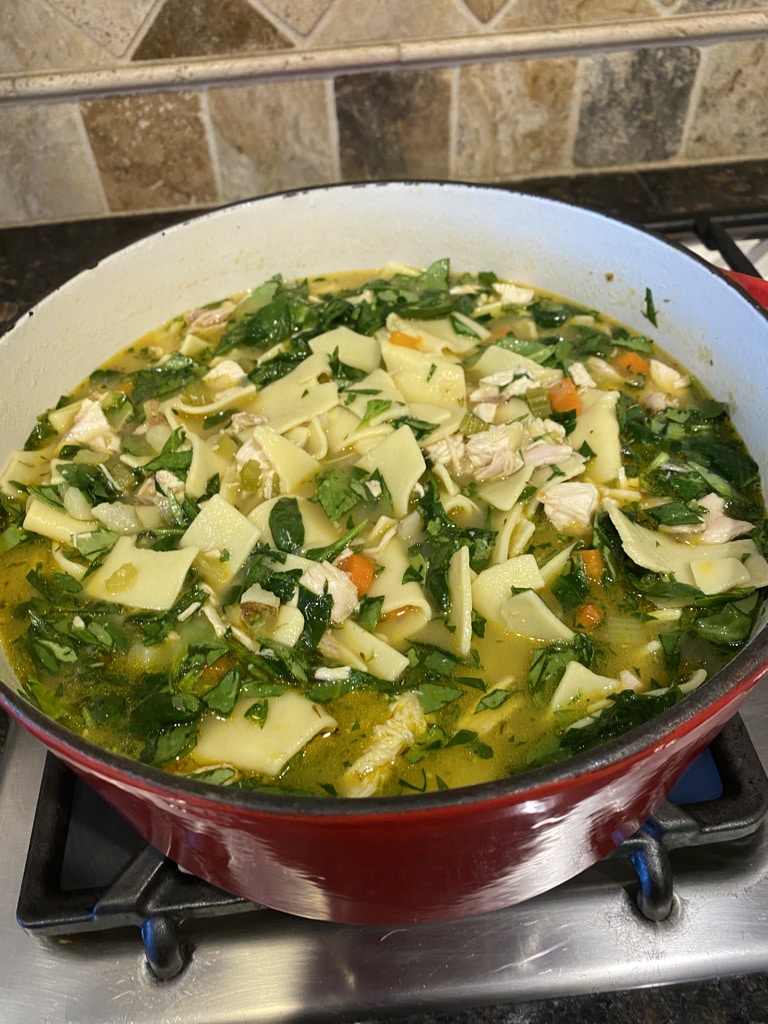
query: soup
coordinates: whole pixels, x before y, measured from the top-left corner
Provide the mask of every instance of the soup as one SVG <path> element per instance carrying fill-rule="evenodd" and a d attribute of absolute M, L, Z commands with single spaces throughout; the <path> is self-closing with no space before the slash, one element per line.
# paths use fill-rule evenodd
<path fill-rule="evenodd" d="M 763 554 L 765 520 L 757 468 L 733 429 L 725 409 L 652 341 L 596 311 L 488 273 L 456 273 L 441 259 L 424 271 L 394 264 L 376 271 L 285 282 L 278 275 L 250 291 L 180 315 L 126 349 L 38 419 L 25 448 L 12 457 L 2 476 L 1 627 L 5 648 L 29 698 L 43 711 L 103 747 L 173 772 L 235 787 L 356 797 L 413 793 L 485 782 L 557 760 L 605 741 L 673 705 L 719 669 L 751 636 L 768 570 Z M 643 312 L 656 329 L 651 294 Z"/>

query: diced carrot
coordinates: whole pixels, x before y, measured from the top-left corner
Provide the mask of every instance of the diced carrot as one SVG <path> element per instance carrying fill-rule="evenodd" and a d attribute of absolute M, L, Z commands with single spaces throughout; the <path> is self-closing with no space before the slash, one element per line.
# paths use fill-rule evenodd
<path fill-rule="evenodd" d="M 348 575 L 356 587 L 358 594 L 365 594 L 370 587 L 375 575 L 376 564 L 373 559 L 365 555 L 357 553 L 351 553 L 339 563 L 339 568 Z"/>
<path fill-rule="evenodd" d="M 600 623 L 602 619 L 602 614 L 599 608 L 593 604 L 589 603 L 580 606 L 575 613 L 575 621 L 577 625 L 586 630 L 590 630 L 596 628 Z"/>
<path fill-rule="evenodd" d="M 389 339 L 391 343 L 397 346 L 414 349 L 419 349 L 421 346 L 421 340 L 417 337 L 413 336 L 401 331 L 396 330 L 391 332 Z"/>
<path fill-rule="evenodd" d="M 647 376 L 650 371 L 650 364 L 648 360 L 638 352 L 629 350 L 623 350 L 614 358 L 614 364 L 618 370 L 628 376 L 636 376 L 641 374 Z"/>
<path fill-rule="evenodd" d="M 547 395 L 553 412 L 561 413 L 575 411 L 578 416 L 581 412 L 583 407 L 581 398 L 574 382 L 570 377 L 564 377 L 550 386 L 547 390 Z"/>
<path fill-rule="evenodd" d="M 506 337 L 511 333 L 512 329 L 509 323 L 501 323 L 489 329 L 489 333 L 484 340 L 484 344 L 489 345 L 498 340 Z"/>
<path fill-rule="evenodd" d="M 602 580 L 605 564 L 601 552 L 597 549 L 587 549 L 579 552 L 584 568 L 586 576 L 592 581 L 598 583 Z"/>

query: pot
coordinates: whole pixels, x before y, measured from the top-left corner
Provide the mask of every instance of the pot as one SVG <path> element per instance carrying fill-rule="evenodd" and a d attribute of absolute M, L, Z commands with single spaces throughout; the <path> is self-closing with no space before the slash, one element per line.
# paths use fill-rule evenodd
<path fill-rule="evenodd" d="M 650 329 L 642 314 L 646 287 L 651 289 L 660 320 L 652 335 L 717 397 L 729 403 L 735 424 L 768 479 L 768 323 L 761 309 L 737 285 L 694 257 L 632 226 L 567 204 L 491 187 L 423 182 L 336 186 L 276 195 L 217 210 L 143 240 L 83 272 L 23 317 L 0 342 L 0 378 L 4 383 L 0 413 L 0 461 L 25 442 L 34 412 L 46 408 L 111 354 L 178 312 L 253 286 L 278 271 L 288 278 L 341 269 L 373 269 L 392 259 L 423 266 L 449 255 L 455 269 L 489 269 L 604 311 L 641 332 Z M 294 914 L 351 923 L 403 924 L 476 915 L 530 898 L 583 871 L 634 832 L 660 804 L 683 770 L 712 739 L 766 672 L 768 633 L 761 629 L 728 666 L 678 705 L 615 741 L 569 760 L 497 782 L 419 796 L 348 801 L 238 792 L 170 775 L 103 751 L 47 718 L 24 699 L 4 656 L 0 665 L 0 701 L 25 727 L 122 813 L 144 838 L 187 870 L 236 895 Z"/>

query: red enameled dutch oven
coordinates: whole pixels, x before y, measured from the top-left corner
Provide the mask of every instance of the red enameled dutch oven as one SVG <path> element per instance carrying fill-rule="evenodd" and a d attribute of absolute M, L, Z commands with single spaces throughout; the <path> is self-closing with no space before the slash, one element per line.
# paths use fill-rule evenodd
<path fill-rule="evenodd" d="M 647 333 L 691 370 L 715 396 L 728 402 L 737 427 L 768 480 L 768 322 L 760 307 L 737 284 L 675 247 L 628 225 L 567 204 L 485 186 L 421 182 L 328 187 L 277 195 L 222 209 L 143 240 L 75 278 L 35 307 L 0 342 L 0 463 L 24 442 L 37 411 L 49 406 L 109 355 L 180 311 L 241 291 L 280 271 L 286 278 L 343 269 L 374 269 L 391 259 L 422 266 L 447 255 L 455 269 L 490 270 L 587 304 Z M 51 721 L 24 700 L 4 659 L 0 700 L 10 713 L 123 813 L 145 838 L 188 870 L 235 894 L 297 915 L 353 923 L 411 923 L 479 914 L 529 898 L 583 871 L 637 829 L 661 802 L 682 771 L 718 732 L 765 673 L 768 633 L 762 629 L 728 666 L 673 709 L 615 741 L 565 762 L 497 782 L 421 796 L 350 801 L 235 792 L 175 777 L 104 752 Z M 658 330 L 643 318 L 645 288 L 651 288 L 658 314 Z"/>

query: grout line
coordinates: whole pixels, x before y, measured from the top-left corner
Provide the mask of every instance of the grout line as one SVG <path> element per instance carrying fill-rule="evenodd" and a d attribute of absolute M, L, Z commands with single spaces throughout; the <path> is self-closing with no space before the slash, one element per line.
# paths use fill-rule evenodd
<path fill-rule="evenodd" d="M 708 70 L 708 65 L 711 61 L 712 47 L 701 47 L 699 54 L 699 60 L 691 90 L 689 95 L 677 152 L 677 158 L 681 160 L 685 158 L 697 118 Z"/>
<path fill-rule="evenodd" d="M 573 93 L 566 124 L 568 168 L 564 168 L 563 173 L 572 175 L 578 172 L 575 161 L 576 146 L 578 140 L 582 107 L 585 97 L 585 65 L 586 57 L 577 57 L 574 75 Z"/>
<path fill-rule="evenodd" d="M 333 173 L 336 181 L 342 181 L 340 137 L 334 79 L 328 78 L 325 82 L 325 99 L 327 114 L 330 150 L 333 157 Z"/>
<path fill-rule="evenodd" d="M 224 202 L 223 195 L 220 151 L 218 137 L 213 124 L 208 97 L 209 93 L 205 90 L 199 94 L 199 104 L 200 116 L 205 132 L 205 138 L 212 170 L 214 187 L 216 195 L 216 203 Z"/>
<path fill-rule="evenodd" d="M 291 42 L 293 46 L 298 46 L 305 41 L 305 37 L 299 32 L 288 22 L 275 12 L 258 1 L 260 0 L 245 0 L 249 7 L 267 21 L 274 29 L 280 33 Z M 279 26 L 275 23 L 279 21 Z"/>
<path fill-rule="evenodd" d="M 376 70 L 439 67 L 507 59 L 577 56 L 605 52 L 617 52 L 664 45 L 702 45 L 729 40 L 768 37 L 768 10 L 743 10 L 584 26 L 570 25 L 531 30 L 449 38 L 382 43 L 308 51 L 284 51 L 241 56 L 141 62 L 104 69 L 0 75 L 0 103 L 21 103 L 36 100 L 50 101 L 104 95 L 211 87 L 253 81 L 315 77 Z"/>
<path fill-rule="evenodd" d="M 78 104 L 74 104 L 77 123 L 77 131 L 80 137 L 81 149 L 85 159 L 91 166 L 97 186 L 104 215 L 108 215 L 112 212 L 104 182 L 85 122 L 82 106 Z"/>
<path fill-rule="evenodd" d="M 460 91 L 461 85 L 459 68 L 452 68 L 450 75 L 448 133 L 448 170 L 449 176 L 452 180 L 456 177 L 459 164 L 458 150 L 459 138 L 460 108 Z"/>
<path fill-rule="evenodd" d="M 151 27 L 154 23 L 164 5 L 165 0 L 154 0 L 154 2 L 137 28 L 126 50 L 126 55 L 131 59 Z"/>

